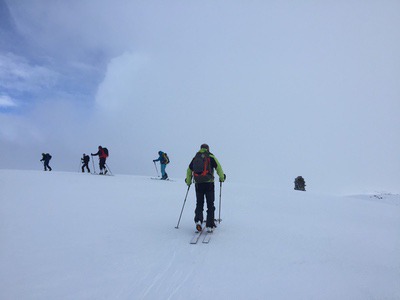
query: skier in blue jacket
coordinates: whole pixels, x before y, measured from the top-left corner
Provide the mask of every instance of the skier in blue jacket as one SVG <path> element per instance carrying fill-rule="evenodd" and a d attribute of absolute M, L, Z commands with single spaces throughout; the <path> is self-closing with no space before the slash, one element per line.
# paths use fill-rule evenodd
<path fill-rule="evenodd" d="M 168 174 L 165 172 L 166 166 L 169 162 L 169 158 L 168 158 L 167 154 L 161 151 L 158 152 L 159 156 L 158 159 L 154 159 L 153 162 L 159 161 L 161 166 L 162 180 L 164 180 L 168 179 Z"/>

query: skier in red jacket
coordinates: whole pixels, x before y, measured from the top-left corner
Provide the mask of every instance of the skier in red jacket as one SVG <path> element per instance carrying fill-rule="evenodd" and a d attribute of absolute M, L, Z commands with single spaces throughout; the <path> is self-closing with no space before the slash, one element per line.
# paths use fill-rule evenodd
<path fill-rule="evenodd" d="M 107 156 L 108 158 L 108 150 L 104 150 L 107 148 L 104 148 L 101 146 L 98 147 L 98 152 L 94 154 L 92 153 L 91 152 L 91 156 L 99 156 L 99 163 L 100 171 L 100 175 L 106 174 L 107 172 L 106 165 L 105 167 Z"/>

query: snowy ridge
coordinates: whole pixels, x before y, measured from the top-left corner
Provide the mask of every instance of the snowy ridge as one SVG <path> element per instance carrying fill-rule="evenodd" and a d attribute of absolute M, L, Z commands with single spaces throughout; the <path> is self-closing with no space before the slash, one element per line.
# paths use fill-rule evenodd
<path fill-rule="evenodd" d="M 189 245 L 193 233 L 194 189 L 190 190 L 179 229 L 175 228 L 187 188 L 181 178 L 167 184 L 141 176 L 118 175 L 110 177 L 76 173 L 0 170 L 0 299 L 242 299 L 400 299 L 400 207 L 375 200 L 398 199 L 398 194 L 372 199 L 369 195 L 344 197 L 289 190 L 271 191 L 261 186 L 251 187 L 227 182 L 223 184 L 221 216 L 224 222 L 218 228 L 218 235 L 208 244 Z M 220 190 L 216 187 L 216 198 Z"/>

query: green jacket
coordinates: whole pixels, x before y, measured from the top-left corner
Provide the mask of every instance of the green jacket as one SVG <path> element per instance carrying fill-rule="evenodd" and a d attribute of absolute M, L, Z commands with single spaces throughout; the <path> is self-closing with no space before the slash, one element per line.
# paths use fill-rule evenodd
<path fill-rule="evenodd" d="M 219 177 L 219 181 L 224 182 L 225 180 L 225 176 L 222 168 L 219 162 L 215 156 L 211 153 L 209 153 L 211 167 L 212 173 L 211 172 L 212 178 L 206 182 L 214 182 L 214 169 L 215 169 Z M 193 158 L 187 170 L 186 177 L 186 182 L 189 186 L 191 184 L 193 176 Z M 199 153 L 203 153 L 208 152 L 208 150 L 203 148 L 201 149 L 200 149 Z"/>

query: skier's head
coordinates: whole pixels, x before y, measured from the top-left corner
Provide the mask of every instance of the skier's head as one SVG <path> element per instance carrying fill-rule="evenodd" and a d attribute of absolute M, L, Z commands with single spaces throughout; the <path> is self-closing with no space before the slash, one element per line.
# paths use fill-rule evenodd
<path fill-rule="evenodd" d="M 207 149 L 205 150 L 209 151 L 209 147 L 208 144 L 204 144 L 206 143 L 202 144 L 200 148 L 203 149 Z"/>
<path fill-rule="evenodd" d="M 98 146 L 98 149 L 102 149 L 102 146 Z"/>

